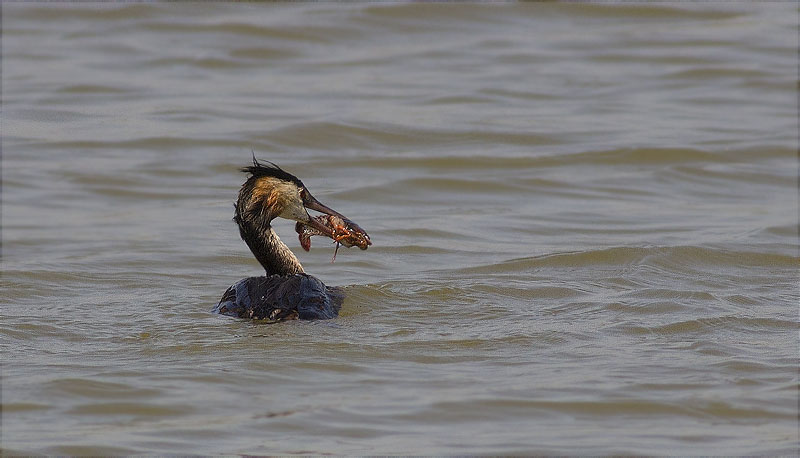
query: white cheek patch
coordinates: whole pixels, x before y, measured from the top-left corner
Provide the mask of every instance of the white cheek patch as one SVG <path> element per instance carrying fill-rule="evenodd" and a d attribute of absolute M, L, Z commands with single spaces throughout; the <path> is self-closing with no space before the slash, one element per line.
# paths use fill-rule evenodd
<path fill-rule="evenodd" d="M 283 211 L 279 216 L 283 218 L 303 222 L 310 220 L 308 214 L 304 207 L 301 205 L 290 204 L 285 207 Z"/>
<path fill-rule="evenodd" d="M 276 215 L 282 218 L 303 222 L 307 222 L 309 218 L 307 211 L 303 205 L 300 195 L 300 191 L 294 184 L 282 181 L 275 181 L 273 192 L 282 197 L 283 208 L 280 214 Z"/>

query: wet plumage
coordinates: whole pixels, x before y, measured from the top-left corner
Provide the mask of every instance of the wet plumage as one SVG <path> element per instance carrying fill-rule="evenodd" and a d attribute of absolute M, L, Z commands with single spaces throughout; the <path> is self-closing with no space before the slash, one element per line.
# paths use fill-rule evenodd
<path fill-rule="evenodd" d="M 338 315 L 344 295 L 340 289 L 327 287 L 317 278 L 303 273 L 288 276 L 276 275 L 246 278 L 231 286 L 225 293 L 214 311 L 218 313 L 245 318 L 278 321 L 292 319 L 330 319 Z"/>
<path fill-rule="evenodd" d="M 273 164 L 268 165 L 260 163 L 254 157 L 253 165 L 241 169 L 250 175 L 240 190 L 235 207 L 234 220 L 239 227 L 240 235 L 265 270 L 266 276 L 245 278 L 228 288 L 213 312 L 236 317 L 277 321 L 292 319 L 329 319 L 337 316 L 344 298 L 342 291 L 338 288 L 327 287 L 318 279 L 305 273 L 298 259 L 272 229 L 271 222 L 278 217 L 298 221 L 298 226 L 306 225 L 316 234 L 332 237 L 346 246 L 356 245 L 363 249 L 370 245 L 369 236 L 357 225 L 342 215 L 317 201 L 298 178 Z M 311 218 L 306 209 L 312 209 L 333 216 L 332 220 L 344 222 L 344 227 L 333 227 L 325 224 L 325 218 Z"/>

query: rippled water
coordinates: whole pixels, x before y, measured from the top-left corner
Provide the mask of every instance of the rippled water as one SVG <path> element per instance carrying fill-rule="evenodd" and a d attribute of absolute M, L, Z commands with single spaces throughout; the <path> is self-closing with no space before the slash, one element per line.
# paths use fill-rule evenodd
<path fill-rule="evenodd" d="M 792 3 L 673 3 L 653 4 L 85 4 L 2 4 L 2 447 L 4 454 L 218 454 L 794 454 L 798 447 L 797 36 L 798 8 Z M 231 283 L 260 271 L 231 221 L 234 200 L 252 151 L 299 175 L 320 200 L 352 218 L 370 232 L 374 244 L 368 251 L 342 250 L 330 265 L 333 247 L 316 238 L 311 253 L 302 252 L 289 221 L 276 227 L 309 271 L 331 285 L 344 285 L 349 295 L 338 320 L 268 325 L 213 315 L 208 312 Z"/>

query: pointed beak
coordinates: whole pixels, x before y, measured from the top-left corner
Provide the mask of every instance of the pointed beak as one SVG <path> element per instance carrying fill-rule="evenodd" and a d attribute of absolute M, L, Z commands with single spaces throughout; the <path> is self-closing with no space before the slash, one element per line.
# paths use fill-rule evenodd
<path fill-rule="evenodd" d="M 357 246 L 362 250 L 366 250 L 372 243 L 368 234 L 359 226 L 341 214 L 319 202 L 304 189 L 303 197 L 303 204 L 306 209 L 317 211 L 330 216 L 326 217 L 310 217 L 308 221 L 298 222 L 295 229 L 299 236 L 300 243 L 304 250 L 309 251 L 311 242 L 310 237 L 314 235 L 324 235 L 336 241 L 337 247 L 341 244 L 347 247 Z"/>
<path fill-rule="evenodd" d="M 305 199 L 304 199 L 303 203 L 306 208 L 330 215 L 336 216 L 344 219 L 345 217 L 339 213 L 332 209 L 321 203 L 314 197 L 306 191 Z"/>
<path fill-rule="evenodd" d="M 307 192 L 303 203 L 306 208 L 330 215 L 340 218 L 352 229 L 354 229 L 362 233 L 366 234 L 366 232 L 348 218 L 332 209 L 321 203 L 309 193 Z M 328 236 L 332 236 L 332 232 L 331 229 L 312 218 L 307 224 Z"/>

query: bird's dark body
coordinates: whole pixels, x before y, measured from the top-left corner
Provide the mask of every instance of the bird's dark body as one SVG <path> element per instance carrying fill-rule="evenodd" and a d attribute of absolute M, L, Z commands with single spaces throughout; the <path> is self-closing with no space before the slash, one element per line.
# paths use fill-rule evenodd
<path fill-rule="evenodd" d="M 241 318 L 258 319 L 273 321 L 297 319 L 331 319 L 338 315 L 344 296 L 339 288 L 326 286 L 317 278 L 303 273 L 289 276 L 276 275 L 245 278 L 231 286 L 214 309 L 213 312 Z"/>
<path fill-rule="evenodd" d="M 342 215 L 318 202 L 308 191 L 299 179 L 273 164 L 267 165 L 259 163 L 254 157 L 252 166 L 241 169 L 251 175 L 241 187 L 235 207 L 234 220 L 239 228 L 240 235 L 265 270 L 267 276 L 251 277 L 241 280 L 230 287 L 212 311 L 216 313 L 242 318 L 281 321 L 295 319 L 330 319 L 337 316 L 344 298 L 343 290 L 325 286 L 319 279 L 305 274 L 300 262 L 272 229 L 271 223 L 274 218 L 281 217 L 312 226 L 315 234 L 321 234 L 333 238 L 333 228 L 323 223 L 331 219 L 312 219 L 305 208 L 310 208 L 335 217 L 345 229 L 336 227 L 337 241 L 349 246 L 356 244 L 363 250 L 370 244 L 368 235 L 362 229 Z M 339 234 L 344 229 L 344 236 Z"/>

